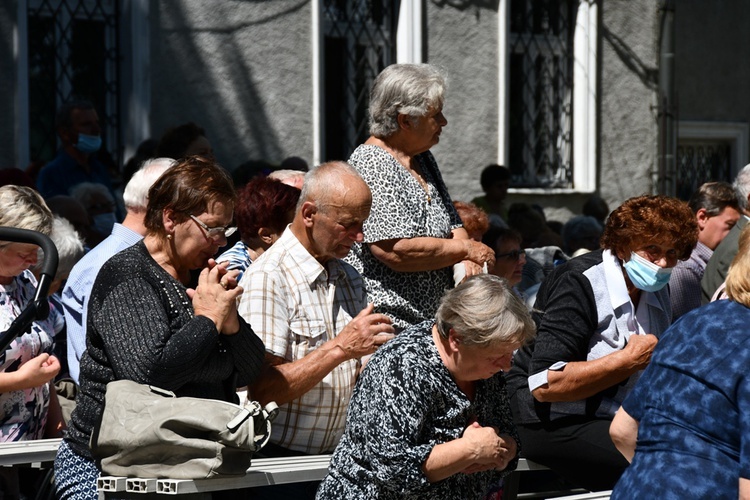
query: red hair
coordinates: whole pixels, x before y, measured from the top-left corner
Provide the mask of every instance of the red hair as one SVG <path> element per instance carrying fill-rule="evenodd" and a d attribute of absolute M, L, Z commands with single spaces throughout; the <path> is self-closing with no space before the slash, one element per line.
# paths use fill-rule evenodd
<path fill-rule="evenodd" d="M 696 245 L 699 231 L 695 217 L 687 203 L 674 198 L 661 195 L 631 197 L 612 212 L 607 221 L 601 240 L 601 246 L 616 253 L 636 250 L 638 245 L 649 242 L 668 242 L 673 245 L 677 252 L 679 261 L 687 259 Z"/>
<path fill-rule="evenodd" d="M 259 228 L 266 227 L 277 233 L 281 233 L 290 221 L 290 213 L 294 211 L 301 192 L 297 188 L 284 184 L 277 180 L 264 177 L 255 177 L 239 190 L 237 205 L 235 209 L 235 219 L 242 238 L 257 236 Z"/>

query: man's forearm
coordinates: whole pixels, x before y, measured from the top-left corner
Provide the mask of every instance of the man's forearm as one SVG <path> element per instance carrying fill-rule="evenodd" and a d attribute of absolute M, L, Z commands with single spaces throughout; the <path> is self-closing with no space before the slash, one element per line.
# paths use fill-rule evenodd
<path fill-rule="evenodd" d="M 282 405 L 300 397 L 309 391 L 320 382 L 335 368 L 347 359 L 345 352 L 332 341 L 328 341 L 302 358 L 292 362 L 286 362 L 275 356 L 267 355 L 267 363 L 264 370 L 255 383 L 249 386 L 249 398 L 258 401 L 263 405 L 274 400 L 277 404 Z"/>

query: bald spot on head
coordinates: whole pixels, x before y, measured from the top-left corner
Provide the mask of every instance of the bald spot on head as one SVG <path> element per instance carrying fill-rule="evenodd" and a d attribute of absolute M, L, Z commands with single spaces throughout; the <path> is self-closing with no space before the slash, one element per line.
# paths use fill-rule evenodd
<path fill-rule="evenodd" d="M 370 189 L 354 168 L 344 162 L 330 162 L 321 165 L 307 174 L 300 201 L 300 205 L 307 201 L 313 202 L 319 210 L 334 211 L 345 208 L 362 207 L 366 205 L 368 212 L 372 201 Z"/>

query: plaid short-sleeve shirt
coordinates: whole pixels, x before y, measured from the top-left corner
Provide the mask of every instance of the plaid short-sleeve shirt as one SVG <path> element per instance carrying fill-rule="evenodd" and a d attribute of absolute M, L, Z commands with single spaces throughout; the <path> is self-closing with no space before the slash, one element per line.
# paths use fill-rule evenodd
<path fill-rule="evenodd" d="M 240 282 L 244 290 L 238 309 L 239 313 L 251 326 L 265 344 L 267 352 L 291 362 L 302 358 L 325 342 L 334 338 L 366 305 L 366 294 L 361 276 L 349 265 L 334 258 L 322 265 L 304 248 L 288 227 L 281 237 L 248 268 Z M 358 360 L 349 360 L 339 365 L 312 389 L 301 397 L 280 407 L 280 413 L 274 422 L 271 441 L 276 444 L 294 450 L 312 454 L 332 452 L 344 431 L 346 413 L 358 370 Z"/>

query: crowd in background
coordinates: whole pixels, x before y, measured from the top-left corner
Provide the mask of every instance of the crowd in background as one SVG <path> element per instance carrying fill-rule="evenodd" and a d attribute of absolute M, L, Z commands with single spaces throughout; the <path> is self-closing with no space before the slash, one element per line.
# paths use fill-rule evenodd
<path fill-rule="evenodd" d="M 612 209 L 595 194 L 565 224 L 547 219 L 540 205 L 506 202 L 513 171 L 497 163 L 484 167 L 478 182 L 484 194 L 470 201 L 452 200 L 432 151 L 445 127 L 445 75 L 430 65 L 397 64 L 387 67 L 376 79 L 370 94 L 370 136 L 347 159 L 309 168 L 304 159 L 290 156 L 278 165 L 250 160 L 230 173 L 215 162 L 206 130 L 191 122 L 170 128 L 157 140 L 143 141 L 116 181 L 102 156 L 98 113 L 88 101 L 65 103 L 55 119 L 61 146 L 56 157 L 33 176 L 16 169 L 0 171 L 0 225 L 38 231 L 52 238 L 61 259 L 50 292 L 50 314 L 16 339 L 0 357 L 0 442 L 65 436 L 55 464 L 56 493 L 62 498 L 93 498 L 99 469 L 89 441 L 101 413 L 107 382 L 126 379 L 170 389 L 179 395 L 239 401 L 278 402 L 281 412 L 262 457 L 332 453 L 331 468 L 325 480 L 255 489 L 253 498 L 500 498 L 504 478 L 522 456 L 547 466 L 567 485 L 593 491 L 614 489 L 614 497 L 671 496 L 731 497 L 750 492 L 750 471 L 745 467 L 747 426 L 744 334 L 749 304 L 747 223 L 750 165 L 739 173 L 734 183 L 707 182 L 687 202 L 660 195 L 637 196 Z M 33 296 L 43 253 L 29 243 L 0 242 L 0 331 L 6 330 Z M 14 469 L 0 473 L 3 498 L 20 498 L 24 488 Z"/>

